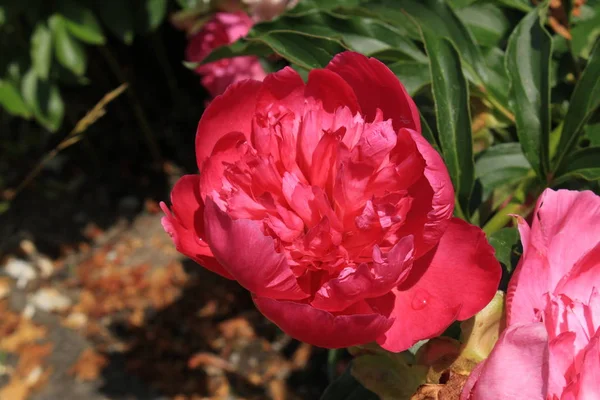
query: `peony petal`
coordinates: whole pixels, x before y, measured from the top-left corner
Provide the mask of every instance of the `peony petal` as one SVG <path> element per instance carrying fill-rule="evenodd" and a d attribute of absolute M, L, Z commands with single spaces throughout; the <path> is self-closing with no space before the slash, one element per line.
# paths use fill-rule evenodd
<path fill-rule="evenodd" d="M 277 110 L 282 107 L 293 112 L 298 117 L 302 117 L 304 106 L 304 94 L 305 86 L 304 82 L 298 73 L 290 67 L 286 67 L 272 74 L 270 74 L 265 78 L 257 100 L 257 109 L 264 112 L 272 110 Z"/>
<path fill-rule="evenodd" d="M 573 267 L 570 272 L 561 279 L 554 292 L 566 295 L 570 298 L 581 301 L 585 301 L 589 295 L 592 281 L 596 286 L 600 288 L 600 236 L 597 245 L 581 258 Z"/>
<path fill-rule="evenodd" d="M 440 335 L 455 319 L 464 320 L 471 317 L 486 306 L 495 295 L 501 276 L 501 268 L 494 256 L 494 251 L 487 241 L 481 229 L 454 217 L 441 239 L 438 246 L 424 256 L 416 260 L 408 278 L 393 292 L 396 296 L 395 305 L 390 316 L 395 318 L 394 326 L 378 341 L 381 346 L 390 351 L 401 351 L 407 349 L 420 340 Z"/>
<path fill-rule="evenodd" d="M 578 400 L 594 400 L 599 398 L 600 393 L 600 389 L 599 385 L 600 381 L 600 330 L 598 330 L 595 335 L 591 338 L 590 342 L 586 349 L 580 374 L 578 385 Z"/>
<path fill-rule="evenodd" d="M 325 283 L 316 293 L 311 305 L 317 308 L 328 311 L 342 311 L 352 304 L 367 298 L 373 298 L 385 295 L 406 278 L 412 266 L 413 248 L 413 239 L 411 235 L 401 239 L 390 251 L 387 256 L 387 261 L 382 260 L 379 248 L 374 248 L 374 261 L 371 267 L 367 264 L 362 264 L 357 267 L 349 267 L 343 270 L 338 277 Z"/>
<path fill-rule="evenodd" d="M 198 167 L 201 171 L 204 162 L 212 152 L 215 145 L 222 137 L 232 132 L 240 132 L 248 139 L 250 139 L 252 120 L 255 110 L 257 97 L 259 90 L 262 86 L 260 82 L 252 80 L 247 80 L 232 85 L 228 87 L 224 94 L 216 97 L 206 109 L 201 118 L 196 132 L 195 147 Z"/>
<path fill-rule="evenodd" d="M 428 206 L 423 217 L 417 218 L 409 213 L 406 224 L 400 232 L 415 234 L 416 242 L 416 257 L 419 257 L 429 251 L 439 241 L 448 225 L 454 209 L 454 190 L 446 167 L 441 157 L 429 143 L 417 132 L 410 130 L 406 130 L 414 141 L 419 152 L 425 161 L 424 175 L 432 192 L 432 197 L 430 201 L 420 201 L 421 191 L 414 190 L 410 192 L 415 194 L 414 211 L 421 206 Z M 415 233 L 422 228 L 422 234 Z"/>
<path fill-rule="evenodd" d="M 165 214 L 161 221 L 164 229 L 172 238 L 177 250 L 211 271 L 229 279 L 233 279 L 231 275 L 216 261 L 207 243 L 203 240 L 204 232 L 204 223 L 203 219 L 204 207 L 199 191 L 199 175 L 185 175 L 177 181 L 171 193 L 172 213 L 163 202 L 161 206 Z"/>
<path fill-rule="evenodd" d="M 332 114 L 338 107 L 348 107 L 353 115 L 360 111 L 360 107 L 355 93 L 346 81 L 339 75 L 327 69 L 314 69 L 310 71 L 305 92 L 305 97 L 312 97 L 321 101 L 323 109 Z"/>
<path fill-rule="evenodd" d="M 558 284 L 565 275 L 569 274 L 580 259 L 598 245 L 600 236 L 600 197 L 589 191 L 580 192 L 564 190 L 554 191 L 548 188 L 539 198 L 524 253 L 509 284 L 507 300 L 507 323 L 526 323 L 536 319 L 535 309 L 540 310 L 544 308 L 544 293 L 555 292 Z M 588 300 L 580 296 L 589 296 L 589 289 L 575 297 L 581 300 Z M 527 229 L 523 226 L 524 222 L 519 221 L 520 232 L 527 234 Z M 595 270 L 591 269 L 586 276 L 590 277 L 595 276 Z M 597 256 L 591 255 L 593 261 Z"/>
<path fill-rule="evenodd" d="M 326 68 L 338 74 L 352 87 L 367 121 L 370 122 L 374 120 L 378 109 L 382 111 L 384 119 L 392 119 L 395 131 L 401 128 L 410 128 L 420 133 L 420 119 L 417 107 L 396 76 L 391 72 L 387 66 L 376 59 L 367 57 L 361 54 L 352 52 L 344 52 L 335 56 Z"/>
<path fill-rule="evenodd" d="M 204 215 L 205 220 L 206 238 L 215 257 L 232 276 L 246 289 L 258 295 L 282 299 L 298 300 L 308 297 L 301 289 L 288 265 L 285 255 L 275 251 L 273 238 L 264 235 L 260 228 L 259 222 L 244 219 L 233 220 L 214 203 L 213 199 L 207 196 Z"/>
<path fill-rule="evenodd" d="M 574 343 L 577 335 L 573 332 L 564 332 L 553 339 L 549 341 L 549 364 L 552 368 L 549 368 L 548 385 L 548 395 L 556 394 L 560 396 L 563 390 L 571 379 L 566 379 L 568 370 L 574 364 L 575 354 Z"/>
<path fill-rule="evenodd" d="M 316 346 L 328 348 L 341 348 L 368 343 L 373 341 L 390 327 L 391 321 L 384 316 L 377 314 L 334 315 L 326 311 L 316 309 L 307 304 L 276 300 L 264 297 L 253 296 L 254 303 L 260 311 L 286 333 L 296 339 Z"/>
<path fill-rule="evenodd" d="M 508 327 L 500 337 L 494 349 L 479 371 L 479 377 L 473 386 L 470 384 L 466 385 L 465 390 L 471 390 L 468 396 L 463 393 L 462 399 L 479 400 L 499 399 L 506 400 L 546 400 L 548 371 L 548 344 L 545 329 L 543 323 L 533 323 L 525 325 L 519 324 Z"/>

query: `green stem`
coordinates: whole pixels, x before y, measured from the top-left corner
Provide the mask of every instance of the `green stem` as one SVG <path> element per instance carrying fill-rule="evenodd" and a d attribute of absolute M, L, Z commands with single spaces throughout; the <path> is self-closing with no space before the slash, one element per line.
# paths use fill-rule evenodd
<path fill-rule="evenodd" d="M 327 372 L 329 382 L 333 382 L 337 376 L 337 364 L 340 358 L 342 353 L 342 349 L 331 349 L 328 351 Z"/>
<path fill-rule="evenodd" d="M 516 214 L 520 213 L 524 210 L 525 206 L 522 204 L 514 203 L 510 203 L 500 210 L 486 223 L 482 229 L 488 237 L 492 234 L 506 226 L 510 222 L 512 218 L 511 214 Z"/>

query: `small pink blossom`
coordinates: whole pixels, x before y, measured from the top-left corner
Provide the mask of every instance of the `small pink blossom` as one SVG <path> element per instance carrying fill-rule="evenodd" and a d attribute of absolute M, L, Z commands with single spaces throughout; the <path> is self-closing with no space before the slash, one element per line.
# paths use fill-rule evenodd
<path fill-rule="evenodd" d="M 507 327 L 487 360 L 479 365 L 469 379 L 462 395 L 463 400 L 505 399 L 576 400 L 600 399 L 600 197 L 589 191 L 581 192 L 563 190 L 555 191 L 548 189 L 539 198 L 531 229 L 522 218 L 518 220 L 524 252 L 510 283 L 507 295 Z"/>
<path fill-rule="evenodd" d="M 200 31 L 196 33 L 190 38 L 186 51 L 186 60 L 192 62 L 201 62 L 211 51 L 220 46 L 230 44 L 243 37 L 248 33 L 253 24 L 253 20 L 242 11 L 232 13 L 220 12 L 215 14 L 211 20 L 204 25 Z M 257 57 L 253 56 L 242 56 L 224 59 L 198 66 L 195 71 L 202 76 L 201 80 L 202 84 L 213 97 L 223 93 L 230 84 L 247 79 L 263 80 L 266 74 Z"/>
<path fill-rule="evenodd" d="M 380 61 L 349 51 L 336 56 L 325 69 L 311 70 L 307 83 L 290 67 L 265 77 L 264 82 L 248 80 L 233 85 L 212 101 L 199 122 L 196 139 L 196 153 L 200 174 L 183 176 L 172 191 L 172 210 L 162 205 L 166 215 L 162 221 L 179 251 L 226 278 L 234 279 L 251 292 L 259 310 L 292 337 L 322 347 L 336 348 L 378 341 L 386 350 L 403 351 L 422 339 L 440 335 L 453 321 L 470 318 L 493 299 L 502 272 L 481 229 L 453 217 L 454 191 L 442 158 L 421 135 L 418 109 L 394 74 Z"/>

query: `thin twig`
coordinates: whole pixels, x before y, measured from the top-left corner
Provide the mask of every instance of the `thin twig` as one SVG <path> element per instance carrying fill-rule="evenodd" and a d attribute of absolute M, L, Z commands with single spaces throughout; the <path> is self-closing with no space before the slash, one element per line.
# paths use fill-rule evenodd
<path fill-rule="evenodd" d="M 61 151 L 78 142 L 84 138 L 83 133 L 94 123 L 106 113 L 105 106 L 119 96 L 126 90 L 128 85 L 124 83 L 104 96 L 92 109 L 88 111 L 84 117 L 76 123 L 75 127 L 71 131 L 57 146 L 41 158 L 41 159 L 20 184 L 14 190 L 8 191 L 4 194 L 7 200 L 13 200 L 39 173 L 47 163 L 55 157 Z"/>

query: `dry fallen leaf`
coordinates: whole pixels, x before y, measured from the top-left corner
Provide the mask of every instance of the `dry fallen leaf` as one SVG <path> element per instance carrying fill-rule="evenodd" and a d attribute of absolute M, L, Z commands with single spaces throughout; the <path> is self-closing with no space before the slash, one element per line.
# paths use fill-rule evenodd
<path fill-rule="evenodd" d="M 75 376 L 77 380 L 86 381 L 91 381 L 98 378 L 102 370 L 108 363 L 107 358 L 90 348 L 89 348 L 82 352 L 77 362 L 73 365 L 69 371 L 69 373 Z"/>
<path fill-rule="evenodd" d="M 29 392 L 29 388 L 24 380 L 22 380 L 19 378 L 15 378 L 10 381 L 7 385 L 0 389 L 0 399 L 21 400 L 26 400 L 28 396 Z"/>

